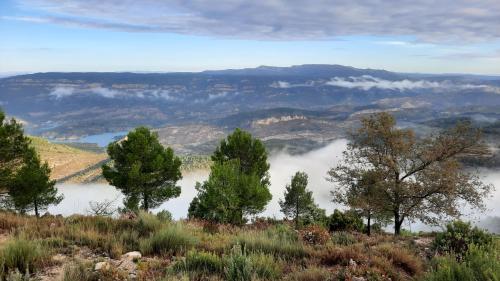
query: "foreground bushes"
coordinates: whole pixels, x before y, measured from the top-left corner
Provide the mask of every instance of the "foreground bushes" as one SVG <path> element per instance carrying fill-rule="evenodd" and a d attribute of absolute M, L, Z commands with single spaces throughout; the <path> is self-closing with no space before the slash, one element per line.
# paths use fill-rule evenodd
<path fill-rule="evenodd" d="M 197 239 L 184 229 L 181 224 L 174 224 L 162 229 L 157 232 L 153 233 L 149 238 L 141 241 L 140 244 L 140 249 L 142 253 L 147 255 L 156 254 L 160 255 L 171 254 L 181 254 L 192 248 L 197 242 Z"/>
<path fill-rule="evenodd" d="M 432 271 L 422 280 L 429 281 L 468 281 L 472 280 L 477 281 L 493 281 L 500 280 L 500 248 L 498 245 L 488 248 L 480 247 L 475 245 L 471 245 L 466 253 L 462 256 L 462 260 L 457 260 L 455 255 L 451 254 L 442 257 L 438 257 L 433 260 Z"/>
<path fill-rule="evenodd" d="M 282 272 L 281 265 L 273 256 L 260 253 L 256 254 L 247 254 L 238 244 L 231 250 L 231 254 L 227 255 L 221 257 L 213 253 L 192 251 L 188 252 L 185 258 L 173 265 L 173 270 L 177 273 L 186 273 L 191 276 L 191 279 L 203 279 L 202 276 L 219 276 L 225 280 L 233 280 L 237 281 L 252 280 L 258 278 L 268 280 L 275 280 L 279 278 Z"/>
<path fill-rule="evenodd" d="M 436 250 L 441 253 L 453 253 L 459 259 L 467 252 L 470 245 L 475 245 L 485 247 L 491 244 L 493 240 L 493 236 L 490 234 L 476 227 L 472 227 L 470 223 L 458 221 L 447 224 L 445 231 L 437 234 L 433 245 Z"/>
<path fill-rule="evenodd" d="M 27 240 L 23 238 L 15 238 L 6 244 L 4 248 L 0 252 L 0 263 L 1 267 L 0 272 L 4 273 L 9 272 L 15 272 L 16 270 L 22 273 L 29 272 L 34 272 L 44 265 L 42 264 L 47 261 L 49 253 L 43 248 L 39 242 Z"/>

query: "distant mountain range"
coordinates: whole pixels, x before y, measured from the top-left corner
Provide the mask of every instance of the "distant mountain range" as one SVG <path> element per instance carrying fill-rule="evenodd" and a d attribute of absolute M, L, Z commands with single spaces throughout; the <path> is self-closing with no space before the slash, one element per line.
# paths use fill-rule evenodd
<path fill-rule="evenodd" d="M 196 153 L 211 149 L 211 144 L 234 127 L 243 127 L 253 132 L 274 147 L 314 147 L 339 137 L 363 115 L 384 110 L 393 112 L 404 124 L 432 130 L 430 120 L 452 118 L 470 118 L 482 126 L 496 124 L 500 119 L 500 77 L 471 75 L 441 75 L 396 73 L 383 70 L 361 69 L 338 65 L 299 65 L 290 67 L 261 66 L 257 68 L 181 73 L 40 73 L 14 76 L 0 79 L 0 105 L 10 115 L 22 119 L 30 133 L 51 138 L 63 139 L 103 133 L 125 131 L 140 125 L 153 126 L 163 133 L 165 139 L 185 153 Z M 193 134 L 202 131 L 198 126 L 205 126 L 213 135 L 204 145 L 201 138 L 193 138 L 192 143 L 182 140 L 188 137 L 180 132 L 184 130 Z"/>

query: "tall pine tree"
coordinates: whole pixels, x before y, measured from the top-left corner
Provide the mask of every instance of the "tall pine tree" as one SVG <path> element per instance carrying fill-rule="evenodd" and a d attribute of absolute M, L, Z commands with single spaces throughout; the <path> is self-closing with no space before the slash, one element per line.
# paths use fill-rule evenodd
<path fill-rule="evenodd" d="M 298 172 L 292 177 L 291 184 L 287 185 L 284 194 L 284 200 L 280 200 L 279 203 L 282 212 L 288 217 L 293 218 L 295 223 L 295 227 L 298 228 L 300 221 L 304 219 L 307 216 L 312 216 L 311 212 L 312 212 L 317 208 L 314 202 L 311 191 L 307 190 L 308 180 L 308 175 L 303 172 Z"/>
<path fill-rule="evenodd" d="M 102 167 L 104 176 L 109 183 L 121 190 L 125 197 L 125 205 L 131 209 L 138 209 L 140 204 L 141 208 L 147 211 L 160 205 L 168 199 L 178 197 L 182 191 L 176 184 L 182 177 L 180 169 L 181 164 L 181 160 L 175 156 L 172 149 L 163 147 L 159 141 L 157 134 L 144 127 L 139 127 L 133 131 L 129 132 L 126 139 L 122 141 L 113 143 L 108 146 L 108 153 L 113 162 L 111 166 L 107 164 Z"/>
<path fill-rule="evenodd" d="M 15 208 L 22 213 L 34 211 L 36 216 L 39 217 L 41 211 L 46 210 L 49 205 L 54 205 L 59 204 L 63 197 L 62 195 L 58 196 L 54 180 L 50 180 L 50 169 L 47 162 L 42 163 L 34 148 L 30 148 L 26 154 L 22 168 L 17 172 L 11 183 L 9 191 L 10 200 L 11 200 Z"/>

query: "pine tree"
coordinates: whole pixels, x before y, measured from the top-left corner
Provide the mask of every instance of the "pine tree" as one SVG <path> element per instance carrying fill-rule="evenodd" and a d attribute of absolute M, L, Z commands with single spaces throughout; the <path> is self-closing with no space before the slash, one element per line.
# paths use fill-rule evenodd
<path fill-rule="evenodd" d="M 102 167 L 104 176 L 109 183 L 119 189 L 125 196 L 125 205 L 131 209 L 138 209 L 140 204 L 141 208 L 147 211 L 160 205 L 168 199 L 178 197 L 182 191 L 176 184 L 182 177 L 180 169 L 181 165 L 181 160 L 176 156 L 171 148 L 164 148 L 159 141 L 157 133 L 152 133 L 148 128 L 140 127 L 133 131 L 129 132 L 125 140 L 112 143 L 108 146 L 108 153 L 113 162 L 111 165 L 106 164 Z"/>
<path fill-rule="evenodd" d="M 50 169 L 47 162 L 42 163 L 39 157 L 33 148 L 30 148 L 25 157 L 24 164 L 15 176 L 11 184 L 9 192 L 10 199 L 17 210 L 23 213 L 34 211 L 36 216 L 39 217 L 41 211 L 46 210 L 49 205 L 58 205 L 64 197 L 62 195 L 58 196 L 54 180 L 50 180 Z"/>
<path fill-rule="evenodd" d="M 23 160 L 28 149 L 30 142 L 28 138 L 24 136 L 24 133 L 22 127 L 15 119 L 5 120 L 5 113 L 0 109 L 0 192 L 7 193 L 9 188 L 9 182 L 15 174 L 15 171 L 19 169 L 23 164 Z"/>
<path fill-rule="evenodd" d="M 307 190 L 308 181 L 308 177 L 306 173 L 302 172 L 298 172 L 292 177 L 291 184 L 287 185 L 284 194 L 284 200 L 280 200 L 279 203 L 282 212 L 288 217 L 293 218 L 295 223 L 295 227 L 298 228 L 300 220 L 307 216 L 313 216 L 310 213 L 316 209 L 316 206 L 313 199 L 311 191 Z"/>

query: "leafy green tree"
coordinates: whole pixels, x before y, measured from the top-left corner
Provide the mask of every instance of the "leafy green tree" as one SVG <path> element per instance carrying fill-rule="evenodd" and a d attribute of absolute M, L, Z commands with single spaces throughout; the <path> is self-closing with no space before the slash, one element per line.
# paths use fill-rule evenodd
<path fill-rule="evenodd" d="M 198 194 L 193 200 L 190 205 L 188 214 L 190 218 L 199 218 L 221 223 L 228 223 L 240 225 L 245 222 L 245 216 L 252 215 L 262 212 L 272 197 L 267 186 L 262 185 L 259 176 L 252 174 L 248 175 L 243 173 L 238 160 L 236 159 L 220 163 L 216 162 L 212 167 L 209 179 L 202 184 L 198 183 L 196 187 Z"/>
<path fill-rule="evenodd" d="M 102 166 L 103 175 L 110 184 L 118 188 L 125 196 L 125 206 L 131 209 L 138 209 L 139 207 L 147 211 L 160 205 L 168 199 L 178 197 L 182 191 L 176 184 L 182 177 L 180 169 L 181 164 L 181 160 L 175 156 L 172 148 L 165 148 L 160 144 L 157 134 L 144 127 L 140 127 L 128 133 L 126 139 L 112 143 L 107 148 L 108 154 L 112 160 L 112 165 L 108 164 Z"/>
<path fill-rule="evenodd" d="M 368 235 L 371 235 L 371 231 L 372 221 L 376 220 L 381 225 L 387 224 L 390 219 L 391 214 L 385 210 L 384 201 L 381 197 L 384 191 L 380 185 L 383 183 L 382 176 L 374 171 L 365 171 L 354 181 L 351 173 L 348 177 L 337 178 L 343 185 L 331 192 L 334 202 L 349 206 L 358 213 L 366 218 L 366 231 Z"/>
<path fill-rule="evenodd" d="M 308 179 L 308 175 L 303 172 L 296 172 L 296 174 L 292 177 L 291 184 L 288 184 L 285 188 L 284 196 L 284 200 L 280 200 L 279 203 L 281 210 L 285 215 L 286 217 L 293 218 L 296 228 L 300 227 L 299 226 L 299 221 L 303 220 L 306 216 L 311 217 L 315 209 L 315 205 L 314 200 L 312 196 L 312 191 L 307 190 Z"/>
<path fill-rule="evenodd" d="M 25 155 L 27 153 L 30 142 L 28 138 L 24 134 L 22 127 L 15 119 L 6 120 L 4 112 L 0 109 L 0 191 L 5 194 L 9 188 L 8 184 L 18 169 L 22 166 Z"/>
<path fill-rule="evenodd" d="M 338 184 L 335 189 L 348 189 L 359 184 L 367 173 L 377 174 L 377 195 L 371 203 L 379 207 L 381 211 L 390 213 L 393 218 L 395 234 L 399 236 L 404 219 L 417 219 L 429 223 L 436 223 L 440 220 L 450 217 L 460 217 L 463 203 L 467 203 L 473 208 L 483 209 L 484 205 L 484 199 L 490 192 L 493 186 L 483 184 L 475 174 L 468 173 L 462 170 L 459 157 L 466 155 L 485 154 L 485 149 L 480 142 L 480 131 L 471 128 L 468 123 L 460 123 L 455 127 L 439 134 L 417 139 L 412 129 L 401 129 L 396 127 L 396 122 L 393 116 L 387 113 L 380 113 L 362 119 L 360 128 L 351 134 L 351 140 L 345 153 L 343 162 L 329 171 L 330 179 Z"/>
<path fill-rule="evenodd" d="M 23 213 L 34 211 L 36 216 L 39 217 L 40 211 L 47 209 L 49 205 L 58 205 L 64 197 L 62 195 L 58 196 L 55 186 L 56 181 L 50 179 L 50 169 L 47 162 L 42 163 L 39 157 L 33 148 L 30 148 L 25 157 L 24 164 L 22 167 L 16 174 L 10 185 L 9 193 L 10 199 L 16 209 Z"/>
<path fill-rule="evenodd" d="M 212 156 L 212 160 L 217 163 L 223 163 L 234 159 L 238 159 L 241 171 L 247 175 L 257 175 L 264 186 L 269 186 L 269 175 L 268 173 L 270 166 L 267 160 L 267 153 L 264 145 L 259 139 L 253 138 L 251 134 L 238 128 L 234 132 L 227 137 L 227 139 L 222 140 Z"/>

